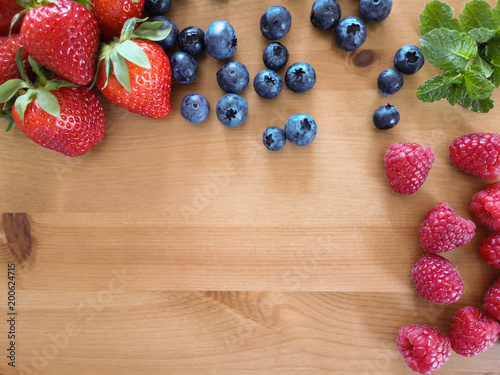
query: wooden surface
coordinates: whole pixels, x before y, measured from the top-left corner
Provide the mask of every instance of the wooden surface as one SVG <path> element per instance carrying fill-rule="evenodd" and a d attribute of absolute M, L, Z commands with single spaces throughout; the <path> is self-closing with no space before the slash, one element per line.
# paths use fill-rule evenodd
<path fill-rule="evenodd" d="M 392 59 L 399 46 L 419 43 L 419 16 L 426 1 L 396 1 L 390 17 L 382 23 L 368 26 L 368 39 L 359 52 L 342 52 L 334 45 L 332 34 L 314 29 L 308 19 L 312 1 L 282 1 L 294 18 L 291 32 L 282 41 L 290 50 L 290 62 L 307 61 L 315 67 L 318 80 L 313 90 L 300 96 L 286 89 L 274 100 L 259 99 L 250 85 L 241 95 L 250 103 L 247 121 L 240 128 L 228 129 L 218 123 L 213 110 L 205 124 L 193 125 L 183 120 L 178 110 L 183 96 L 194 91 L 206 95 L 213 109 L 223 93 L 216 84 L 215 73 L 223 63 L 206 56 L 199 58 L 199 75 L 192 85 L 173 84 L 173 110 L 166 120 L 153 120 L 130 114 L 104 101 L 108 125 L 105 140 L 83 158 L 68 158 L 35 145 L 18 130 L 0 134 L 0 177 L 1 212 L 27 213 L 3 216 L 0 246 L 4 263 L 0 264 L 1 314 L 7 314 L 7 263 L 16 263 L 16 370 L 7 366 L 8 330 L 7 317 L 0 325 L 0 374 L 14 374 L 310 374 L 324 372 L 339 374 L 410 374 L 394 343 L 399 326 L 411 323 L 427 323 L 447 332 L 451 317 L 458 308 L 470 304 L 480 306 L 483 293 L 500 274 L 479 258 L 476 245 L 488 234 L 481 228 L 470 245 L 445 254 L 460 270 L 467 289 L 461 301 L 443 308 L 426 302 L 417 296 L 410 281 L 410 270 L 422 253 L 416 232 L 425 213 L 440 201 L 447 201 L 462 217 L 471 218 L 468 208 L 471 196 L 487 182 L 465 175 L 450 164 L 446 150 L 455 137 L 471 132 L 498 131 L 499 108 L 481 116 L 444 102 L 423 104 L 414 97 L 417 86 L 439 72 L 427 63 L 417 75 L 406 77 L 403 89 L 388 99 L 377 93 L 376 78 L 381 71 L 392 66 Z M 260 53 L 267 43 L 259 31 L 259 18 L 272 1 L 175 1 L 169 15 L 181 29 L 194 24 L 204 29 L 215 19 L 226 19 L 237 29 L 238 50 L 234 58 L 247 65 L 252 77 L 264 67 Z M 383 177 L 383 152 L 392 142 L 414 141 L 434 148 L 437 159 L 424 186 L 413 196 L 404 197 L 391 193 Z M 262 144 L 262 133 L 268 125 L 283 126 L 289 115 L 306 111 L 318 121 L 318 137 L 308 148 L 289 144 L 278 153 L 268 152 Z M 439 374 L 500 374 L 500 344 L 473 360 L 454 354 Z M 389 132 L 377 131 L 370 122 L 373 110 L 389 101 L 401 111 L 401 123 Z M 343 16 L 358 15 L 357 1 L 341 0 Z M 459 11 L 464 1 L 448 1 Z"/>

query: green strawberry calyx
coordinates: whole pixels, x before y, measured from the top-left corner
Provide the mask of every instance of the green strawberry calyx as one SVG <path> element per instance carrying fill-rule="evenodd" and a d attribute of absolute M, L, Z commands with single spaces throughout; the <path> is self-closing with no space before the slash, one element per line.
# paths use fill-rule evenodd
<path fill-rule="evenodd" d="M 0 110 L 0 116 L 10 121 L 6 131 L 11 130 L 14 124 L 12 116 L 12 107 L 14 107 L 20 118 L 21 124 L 24 122 L 24 117 L 27 106 L 36 99 L 41 109 L 56 118 L 60 116 L 60 105 L 57 99 L 52 92 L 57 90 L 62 87 L 78 87 L 68 82 L 56 79 L 51 79 L 54 77 L 54 73 L 44 68 L 28 55 L 28 61 L 33 71 L 36 75 L 36 79 L 33 83 L 27 75 L 24 69 L 21 57 L 22 47 L 18 49 L 16 56 L 16 63 L 22 78 L 12 79 L 0 86 L 0 103 L 6 103 Z"/>
<path fill-rule="evenodd" d="M 144 22 L 148 18 L 139 19 L 134 17 L 127 20 L 123 26 L 120 38 L 113 41 L 107 44 L 102 44 L 100 50 L 98 65 L 104 60 L 106 75 L 106 81 L 104 87 L 108 85 L 112 69 L 118 82 L 130 93 L 131 91 L 129 73 L 128 67 L 126 61 L 127 61 L 146 69 L 151 69 L 151 65 L 149 59 L 144 50 L 132 41 L 134 39 L 139 39 L 155 41 L 159 41 L 165 39 L 169 34 L 171 30 L 170 26 L 162 30 L 158 29 L 164 24 L 160 21 L 150 22 Z M 92 86 L 97 78 L 97 73 Z M 140 25 L 136 28 L 138 22 Z"/>

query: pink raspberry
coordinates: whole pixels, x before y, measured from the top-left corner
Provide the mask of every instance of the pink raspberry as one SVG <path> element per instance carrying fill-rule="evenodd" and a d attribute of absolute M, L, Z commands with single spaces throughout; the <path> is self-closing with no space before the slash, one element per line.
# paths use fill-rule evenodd
<path fill-rule="evenodd" d="M 500 233 L 498 233 L 483 239 L 479 244 L 479 253 L 482 258 L 489 264 L 496 268 L 500 268 Z"/>
<path fill-rule="evenodd" d="M 487 312 L 495 319 L 500 320 L 500 278 L 494 284 L 490 286 L 484 296 L 484 307 Z"/>
<path fill-rule="evenodd" d="M 478 223 L 484 226 L 490 230 L 496 232 L 500 231 L 500 182 L 489 183 L 483 190 L 476 193 L 472 198 L 470 209 L 472 214 Z"/>
<path fill-rule="evenodd" d="M 435 254 L 425 254 L 415 265 L 412 270 L 412 278 L 418 294 L 427 301 L 443 305 L 454 303 L 461 297 L 464 292 L 464 284 L 460 275 L 451 262 L 439 255 Z"/>
<path fill-rule="evenodd" d="M 407 325 L 399 328 L 397 339 L 397 345 L 398 349 L 404 358 L 408 366 L 414 371 L 425 375 L 430 374 L 443 366 L 450 356 L 451 352 L 451 347 L 450 340 L 437 329 L 426 325 Z"/>
<path fill-rule="evenodd" d="M 466 135 L 456 138 L 449 148 L 449 155 L 452 163 L 465 172 L 474 176 L 491 180 L 497 180 L 500 176 L 500 134 L 492 133 L 476 133 Z"/>
<path fill-rule="evenodd" d="M 492 317 L 484 312 L 473 306 L 466 306 L 457 311 L 452 320 L 449 333 L 452 348 L 457 354 L 468 357 L 472 357 L 485 351 L 493 345 L 498 340 L 500 333 L 500 324 Z"/>
<path fill-rule="evenodd" d="M 463 246 L 469 243 L 475 234 L 475 224 L 471 221 L 465 219 L 456 214 L 452 208 L 445 202 L 441 202 L 428 212 L 423 221 L 420 227 L 419 234 L 419 238 L 425 250 L 432 253 L 439 253 L 449 251 L 458 247 Z"/>
<path fill-rule="evenodd" d="M 406 195 L 415 193 L 422 185 L 426 179 L 434 161 L 434 155 L 432 147 L 424 147 L 416 143 L 393 143 L 387 150 L 384 157 L 385 171 L 386 178 L 390 187 L 394 192 Z"/>

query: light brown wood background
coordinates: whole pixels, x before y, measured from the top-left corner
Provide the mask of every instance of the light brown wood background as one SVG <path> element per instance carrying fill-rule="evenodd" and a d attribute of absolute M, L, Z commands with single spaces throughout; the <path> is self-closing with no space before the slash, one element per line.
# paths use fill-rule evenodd
<path fill-rule="evenodd" d="M 499 108 L 483 116 L 445 103 L 423 104 L 414 97 L 417 86 L 439 72 L 428 63 L 417 75 L 406 77 L 403 89 L 388 99 L 377 93 L 376 78 L 381 71 L 392 66 L 393 55 L 402 44 L 419 44 L 419 16 L 426 1 L 395 1 L 392 15 L 382 23 L 368 26 L 368 39 L 358 52 L 343 52 L 334 45 L 332 33 L 315 30 L 308 21 L 312 1 L 174 1 L 169 15 L 181 29 L 194 24 L 204 29 L 215 19 L 226 19 L 237 29 L 238 50 L 234 58 L 247 65 L 252 77 L 264 67 L 260 55 L 267 42 L 259 32 L 259 17 L 268 6 L 279 3 L 289 8 L 293 18 L 292 30 L 282 41 L 290 50 L 290 62 L 307 61 L 314 65 L 318 80 L 313 90 L 300 96 L 285 89 L 275 100 L 260 99 L 250 86 L 241 94 L 249 103 L 249 117 L 243 126 L 230 130 L 219 124 L 213 111 L 204 124 L 193 125 L 183 120 L 178 110 L 183 96 L 195 91 L 207 96 L 213 109 L 222 94 L 214 75 L 222 63 L 206 55 L 198 59 L 200 69 L 196 82 L 190 85 L 173 84 L 173 112 L 164 120 L 151 120 L 124 111 L 104 101 L 109 130 L 103 142 L 83 158 L 68 158 L 37 146 L 16 129 L 0 135 L 0 177 L 1 211 L 28 214 L 3 217 L 2 251 L 6 262 L 17 263 L 17 369 L 7 368 L 6 350 L 8 325 L 5 317 L 0 325 L 0 373 L 5 374 L 310 374 L 324 372 L 339 374 L 410 374 L 395 345 L 397 329 L 407 323 L 426 323 L 447 331 L 453 312 L 468 304 L 480 306 L 483 293 L 500 274 L 482 261 L 476 247 L 487 232 L 480 228 L 471 244 L 444 255 L 459 268 L 467 289 L 461 301 L 443 308 L 418 298 L 410 281 L 410 270 L 422 253 L 416 232 L 425 213 L 440 201 L 447 201 L 462 217 L 471 218 L 468 208 L 471 196 L 487 182 L 464 174 L 450 164 L 446 150 L 455 137 L 471 132 L 498 131 Z M 414 141 L 435 148 L 436 160 L 425 185 L 414 196 L 402 197 L 390 192 L 383 175 L 383 152 L 392 142 Z M 318 137 L 308 148 L 289 144 L 278 153 L 268 152 L 261 143 L 262 133 L 268 125 L 283 126 L 289 115 L 306 111 L 318 121 Z M 439 374 L 500 374 L 499 345 L 472 360 L 454 354 Z M 401 111 L 401 123 L 389 132 L 377 131 L 370 122 L 373 110 L 389 101 Z M 7 314 L 7 265 L 0 266 L 1 314 Z M 340 0 L 343 16 L 358 15 L 357 0 Z M 465 1 L 449 1 L 459 12 Z"/>

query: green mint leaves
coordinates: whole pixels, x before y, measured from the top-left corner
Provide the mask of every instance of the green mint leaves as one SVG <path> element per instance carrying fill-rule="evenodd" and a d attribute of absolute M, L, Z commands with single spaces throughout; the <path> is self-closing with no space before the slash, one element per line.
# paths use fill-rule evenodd
<path fill-rule="evenodd" d="M 419 87 L 416 94 L 419 99 L 425 102 L 433 102 L 446 98 L 451 105 L 460 104 L 474 112 L 485 113 L 493 108 L 493 101 L 491 97 L 494 91 L 500 84 L 500 0 L 494 10 L 485 0 L 472 0 L 466 4 L 458 19 L 454 17 L 452 8 L 445 2 L 435 0 L 428 3 L 420 17 L 421 22 L 420 29 L 422 36 L 420 40 L 421 51 L 428 62 L 445 72 L 434 77 L 427 81 Z"/>

